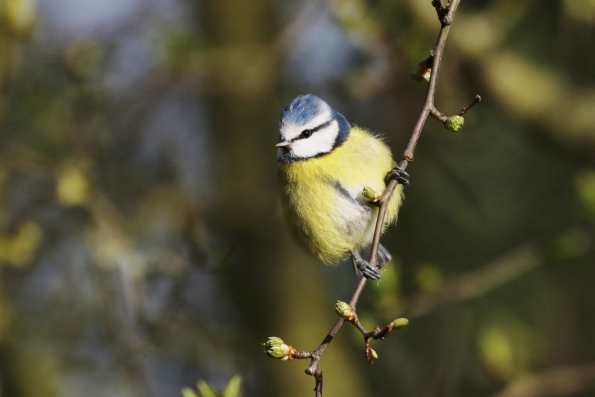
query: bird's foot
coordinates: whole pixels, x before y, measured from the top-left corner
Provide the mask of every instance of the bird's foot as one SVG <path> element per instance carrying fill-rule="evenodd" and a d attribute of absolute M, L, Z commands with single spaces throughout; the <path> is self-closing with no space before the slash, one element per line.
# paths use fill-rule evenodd
<path fill-rule="evenodd" d="M 353 263 L 355 267 L 362 275 L 368 279 L 375 280 L 379 280 L 381 277 L 378 267 L 372 265 L 367 261 L 361 258 L 352 257 Z"/>
<path fill-rule="evenodd" d="M 379 270 L 386 264 L 391 261 L 392 257 L 389 251 L 381 244 L 379 244 L 377 255 L 377 262 L 378 262 L 376 266 L 371 265 L 370 263 L 362 258 L 362 254 L 358 251 L 351 251 L 351 257 L 354 271 L 358 277 L 361 277 L 362 275 L 368 279 L 379 280 L 381 277 Z"/>
<path fill-rule="evenodd" d="M 388 172 L 385 178 L 386 183 L 390 182 L 391 180 L 395 180 L 400 184 L 405 185 L 409 185 L 410 181 L 410 175 L 398 166 L 396 166 Z"/>

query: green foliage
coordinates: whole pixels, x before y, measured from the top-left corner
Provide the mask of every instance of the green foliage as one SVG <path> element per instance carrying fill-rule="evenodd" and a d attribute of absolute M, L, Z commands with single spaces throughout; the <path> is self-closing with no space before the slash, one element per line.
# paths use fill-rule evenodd
<path fill-rule="evenodd" d="M 242 380 L 240 376 L 236 375 L 230 379 L 226 385 L 221 392 L 216 392 L 208 383 L 203 380 L 199 380 L 197 383 L 197 390 L 195 391 L 189 388 L 183 388 L 182 393 L 183 397 L 240 397 L 243 395 L 242 390 Z"/>

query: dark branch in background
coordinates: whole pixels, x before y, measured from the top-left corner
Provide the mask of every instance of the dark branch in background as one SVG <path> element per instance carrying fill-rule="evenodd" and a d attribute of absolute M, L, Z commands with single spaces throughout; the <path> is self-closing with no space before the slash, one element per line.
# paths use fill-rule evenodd
<path fill-rule="evenodd" d="M 382 329 L 377 327 L 371 332 L 366 331 L 359 321 L 355 309 L 367 279 L 362 277 L 354 292 L 349 303 L 338 302 L 336 309 L 341 318 L 336 322 L 317 349 L 310 351 L 298 351 L 283 342 L 280 338 L 272 337 L 264 344 L 267 354 L 273 357 L 285 360 L 298 359 L 311 359 L 311 363 L 305 371 L 309 375 L 314 376 L 316 381 L 315 392 L 316 397 L 322 397 L 323 374 L 319 364 L 322 355 L 342 326 L 345 321 L 352 322 L 362 334 L 365 342 L 365 355 L 368 362 L 372 363 L 372 357 L 377 358 L 376 352 L 370 347 L 371 339 L 383 339 L 394 329 L 400 328 L 406 325 L 408 320 L 403 318 L 395 320 Z M 448 33 L 460 0 L 449 0 L 445 6 L 438 0 L 433 0 L 431 4 L 436 10 L 441 27 L 436 44 L 429 58 L 421 62 L 419 66 L 424 78 L 430 75 L 425 101 L 418 117 L 409 142 L 399 166 L 403 171 L 414 158 L 414 152 L 427 118 L 431 115 L 443 123 L 445 127 L 455 132 L 462 127 L 463 122 L 462 115 L 482 99 L 478 96 L 456 116 L 447 117 L 436 109 L 434 104 L 440 66 Z M 388 203 L 398 183 L 396 180 L 391 180 L 382 194 L 376 201 L 379 206 L 379 210 L 369 258 L 369 264 L 376 265 L 378 249 Z"/>
<path fill-rule="evenodd" d="M 473 299 L 484 295 L 488 292 L 543 265 L 545 253 L 534 244 L 528 243 L 511 252 L 484 265 L 471 272 L 462 275 L 454 276 L 446 280 L 437 290 L 421 293 L 413 297 L 406 302 L 407 314 L 412 317 L 419 317 L 427 314 L 437 307 L 449 303 Z"/>
<path fill-rule="evenodd" d="M 531 397 L 566 396 L 595 391 L 595 363 L 587 363 L 589 364 L 556 368 L 525 376 L 513 382 L 494 397 Z"/>

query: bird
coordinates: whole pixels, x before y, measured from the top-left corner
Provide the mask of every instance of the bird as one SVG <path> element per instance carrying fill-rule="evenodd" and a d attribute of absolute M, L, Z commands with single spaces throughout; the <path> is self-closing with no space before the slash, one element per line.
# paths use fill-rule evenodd
<path fill-rule="evenodd" d="M 364 188 L 382 193 L 391 179 L 396 179 L 398 184 L 388 203 L 383 229 L 396 222 L 399 209 L 404 199 L 403 186 L 409 184 L 409 175 L 394 163 L 391 152 L 381 136 L 349 123 L 345 117 L 320 98 L 311 94 L 299 96 L 292 100 L 282 112 L 279 124 L 280 138 L 276 144 L 278 167 L 277 187 L 282 213 L 293 235 L 306 251 L 325 264 L 334 265 L 350 257 L 353 265 L 364 277 L 375 280 L 381 278 L 379 268 L 391 259 L 390 253 L 381 245 L 378 251 L 378 267 L 363 259 L 360 251 L 371 245 L 379 209 L 378 204 L 364 195 Z"/>

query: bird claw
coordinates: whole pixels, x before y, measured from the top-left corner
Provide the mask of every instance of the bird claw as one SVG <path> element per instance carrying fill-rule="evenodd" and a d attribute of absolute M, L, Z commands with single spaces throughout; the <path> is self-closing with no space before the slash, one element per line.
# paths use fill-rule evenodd
<path fill-rule="evenodd" d="M 358 270 L 362 273 L 362 275 L 368 279 L 377 280 L 382 279 L 378 268 L 372 265 L 368 262 L 362 259 L 358 258 L 355 261 L 355 265 Z"/>
<path fill-rule="evenodd" d="M 399 167 L 397 166 L 396 166 L 388 172 L 385 179 L 387 183 L 391 180 L 395 180 L 400 184 L 405 185 L 405 186 L 410 184 L 410 178 L 409 174 Z"/>

